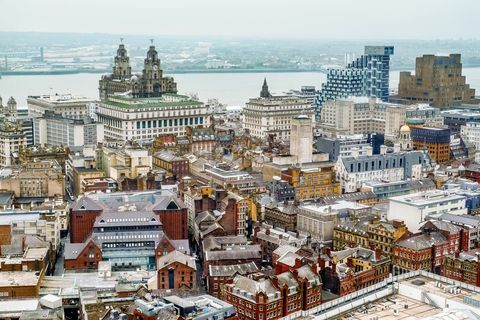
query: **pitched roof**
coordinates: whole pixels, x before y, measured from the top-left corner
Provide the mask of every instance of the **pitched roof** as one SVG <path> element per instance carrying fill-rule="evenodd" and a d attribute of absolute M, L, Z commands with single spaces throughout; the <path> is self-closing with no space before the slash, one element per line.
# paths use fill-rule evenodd
<path fill-rule="evenodd" d="M 297 259 L 301 261 L 303 259 L 304 259 L 303 257 L 292 252 L 287 252 L 277 260 L 277 263 L 281 263 L 292 267 L 295 266 L 295 263 Z"/>
<path fill-rule="evenodd" d="M 236 260 L 257 259 L 261 259 L 261 245 L 247 245 L 245 246 L 234 246 L 230 247 L 226 250 L 210 251 L 205 251 L 205 261 L 226 260 Z"/>
<path fill-rule="evenodd" d="M 220 276 L 222 277 L 233 276 L 236 274 L 245 275 L 257 272 L 258 268 L 254 262 L 250 262 L 241 264 L 220 266 L 209 265 L 209 276 Z"/>
<path fill-rule="evenodd" d="M 297 252 L 301 249 L 290 245 L 285 244 L 280 246 L 272 252 L 280 257 L 281 257 L 287 253 L 290 252 L 296 253 Z"/>
<path fill-rule="evenodd" d="M 254 296 L 258 293 L 262 292 L 269 296 L 274 295 L 280 296 L 280 291 L 276 288 L 275 288 L 270 279 L 266 279 L 264 278 L 257 281 L 248 278 L 244 276 L 238 275 L 233 279 L 234 288 L 241 290 Z"/>
<path fill-rule="evenodd" d="M 196 270 L 196 264 L 194 258 L 183 253 L 179 251 L 175 250 L 161 257 L 157 260 L 157 267 L 159 270 L 164 268 L 168 266 L 173 263 L 177 262 L 185 265 L 195 270 Z"/>
<path fill-rule="evenodd" d="M 85 241 L 84 243 L 65 243 L 64 250 L 64 259 L 67 260 L 73 260 L 77 259 L 80 254 L 84 249 L 87 245 L 89 241 Z"/>
<path fill-rule="evenodd" d="M 439 217 L 439 219 L 445 221 L 449 221 L 460 224 L 465 225 L 476 226 L 480 225 L 480 216 L 474 216 L 466 214 L 460 215 L 455 215 L 447 213 L 445 213 Z"/>
<path fill-rule="evenodd" d="M 416 235 L 404 240 L 397 242 L 397 246 L 411 249 L 416 250 L 420 250 L 430 248 L 434 245 L 439 245 L 444 243 L 449 240 L 445 236 L 438 232 L 433 232 L 429 234 L 424 234 Z"/>
<path fill-rule="evenodd" d="M 306 279 L 309 281 L 317 281 L 317 284 L 321 284 L 322 282 L 321 278 L 318 276 L 319 275 L 314 273 L 309 265 L 305 265 L 297 269 L 298 277 L 300 279 Z"/>
<path fill-rule="evenodd" d="M 72 208 L 73 211 L 86 210 L 101 211 L 105 209 L 100 205 L 100 204 L 89 197 L 88 196 L 84 196 L 76 200 L 71 208 Z"/>
<path fill-rule="evenodd" d="M 287 271 L 277 275 L 278 282 L 281 286 L 285 285 L 289 288 L 296 288 L 299 284 L 292 273 L 293 272 Z"/>

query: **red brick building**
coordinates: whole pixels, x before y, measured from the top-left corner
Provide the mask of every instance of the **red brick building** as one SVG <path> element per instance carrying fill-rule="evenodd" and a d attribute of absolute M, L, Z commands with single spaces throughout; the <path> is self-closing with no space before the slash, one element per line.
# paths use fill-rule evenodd
<path fill-rule="evenodd" d="M 70 243 L 83 243 L 90 235 L 92 231 L 94 223 L 97 217 L 103 212 L 104 208 L 100 204 L 88 197 L 84 196 L 77 200 L 74 204 L 70 209 Z"/>
<path fill-rule="evenodd" d="M 452 224 L 448 222 L 435 220 L 430 220 L 423 224 L 421 228 L 422 233 L 414 235 L 406 239 L 399 241 L 394 249 L 393 264 L 404 270 L 427 270 L 435 273 L 440 274 L 442 268 L 444 256 L 449 255 L 458 256 L 461 250 L 462 242 L 462 237 L 468 236 L 468 233 L 463 231 L 461 227 Z"/>
<path fill-rule="evenodd" d="M 237 276 L 230 283 L 226 285 L 226 301 L 234 305 L 240 319 L 280 319 L 298 311 L 310 309 L 322 304 L 322 284 L 321 279 L 317 273 L 317 265 L 312 266 L 306 265 L 296 270 L 284 272 L 269 279 L 260 275 L 256 278 L 255 274 L 248 278 L 243 276 Z"/>
<path fill-rule="evenodd" d="M 480 286 L 480 264 L 479 260 L 478 251 L 472 249 L 472 251 L 460 253 L 460 256 L 456 258 L 454 255 L 449 255 L 444 257 L 442 271 L 442 275 L 449 278 L 477 286 Z"/>
<path fill-rule="evenodd" d="M 163 225 L 163 229 L 165 233 L 169 238 L 173 240 L 180 239 L 188 239 L 188 215 L 186 206 L 178 198 L 172 197 L 168 197 L 164 199 L 153 208 L 153 212 L 159 216 L 161 221 Z"/>
<path fill-rule="evenodd" d="M 218 298 L 223 299 L 225 298 L 225 285 L 237 275 L 247 276 L 258 272 L 258 268 L 254 262 L 225 266 L 216 266 L 210 265 L 209 268 L 207 278 L 207 288 L 209 294 Z"/>
<path fill-rule="evenodd" d="M 370 286 L 383 280 L 389 276 L 390 266 L 390 259 L 382 255 L 380 250 L 372 250 L 359 247 L 355 248 L 347 248 L 343 250 L 334 252 L 327 249 L 319 258 L 320 273 L 322 280 L 323 288 L 335 294 L 342 296 L 364 288 Z"/>
<path fill-rule="evenodd" d="M 280 290 L 276 288 L 270 279 L 262 278 L 257 280 L 241 276 L 236 276 L 230 283 L 226 285 L 226 301 L 234 306 L 237 312 L 238 318 L 244 320 L 256 320 L 279 319 L 282 317 L 282 312 L 283 308 Z"/>
<path fill-rule="evenodd" d="M 73 244 L 66 247 L 67 249 L 64 253 L 64 269 L 91 269 L 95 270 L 98 268 L 98 264 L 102 259 L 102 253 L 101 249 L 97 246 L 93 240 L 90 239 L 83 243 Z"/>
<path fill-rule="evenodd" d="M 196 287 L 196 266 L 194 258 L 193 258 L 178 251 L 173 251 L 161 257 L 157 260 L 157 289 L 177 289 L 181 288 L 186 289 L 192 289 Z"/>

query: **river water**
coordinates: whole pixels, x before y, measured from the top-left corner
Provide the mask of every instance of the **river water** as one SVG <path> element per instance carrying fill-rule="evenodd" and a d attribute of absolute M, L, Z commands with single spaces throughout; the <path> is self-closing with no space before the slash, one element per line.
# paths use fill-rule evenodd
<path fill-rule="evenodd" d="M 303 85 L 312 85 L 320 88 L 326 78 L 325 74 L 318 72 L 279 72 L 277 73 L 209 73 L 177 74 L 173 75 L 177 83 L 178 89 L 180 94 L 196 93 L 201 100 L 205 101 L 210 98 L 217 98 L 220 102 L 235 106 L 243 106 L 248 99 L 259 95 L 263 80 L 266 76 L 271 93 L 281 93 L 293 89 L 298 89 Z M 75 95 L 80 95 L 92 98 L 98 98 L 98 81 L 102 75 L 98 74 L 71 74 L 69 75 L 44 75 L 22 76 L 4 76 L 0 81 L 0 95 L 6 101 L 11 95 L 15 98 L 20 108 L 26 108 L 26 99 L 27 95 L 51 94 L 60 94 L 71 93 Z M 467 77 L 467 82 L 480 94 L 480 68 L 464 68 L 463 73 Z M 392 71 L 390 75 L 390 88 L 398 87 L 399 71 Z"/>

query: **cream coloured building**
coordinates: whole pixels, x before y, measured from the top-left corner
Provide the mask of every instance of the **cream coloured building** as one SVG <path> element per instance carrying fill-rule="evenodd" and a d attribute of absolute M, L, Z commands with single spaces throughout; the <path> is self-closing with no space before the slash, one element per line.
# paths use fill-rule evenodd
<path fill-rule="evenodd" d="M 340 135 L 351 134 L 366 134 L 374 132 L 385 134 L 386 139 L 394 140 L 400 136 L 399 128 L 409 120 L 416 120 L 429 125 L 436 126 L 441 126 L 443 123 L 443 119 L 437 109 L 424 105 L 418 105 L 410 106 L 383 102 L 376 98 L 360 97 L 350 97 L 325 102 L 322 112 L 320 128 L 326 131 L 335 133 Z"/>
<path fill-rule="evenodd" d="M 57 114 L 59 114 L 66 118 L 76 119 L 80 119 L 87 116 L 92 116 L 91 112 L 91 104 L 94 103 L 94 99 L 81 96 L 76 96 L 69 94 L 54 95 L 29 96 L 27 99 L 29 117 L 42 117 L 46 111 L 51 111 Z"/>
<path fill-rule="evenodd" d="M 151 141 L 156 137 L 163 134 L 174 134 L 178 136 L 186 136 L 186 126 L 210 126 L 209 119 L 207 112 L 207 107 L 201 102 L 190 99 L 189 97 L 175 94 L 164 94 L 160 97 L 138 98 L 134 98 L 128 95 L 124 95 L 110 96 L 99 104 L 97 111 L 98 121 L 104 124 L 104 132 L 105 140 L 110 141 L 125 141 L 129 140 L 146 141 Z"/>
<path fill-rule="evenodd" d="M 269 134 L 275 134 L 277 139 L 285 141 L 289 141 L 290 135 L 292 118 L 302 115 L 308 116 L 314 123 L 314 110 L 311 104 L 308 100 L 302 98 L 291 96 L 272 96 L 268 91 L 268 87 L 264 81 L 264 86 L 260 97 L 250 99 L 243 109 L 243 126 L 244 130 L 248 130 L 251 136 L 266 140 Z"/>
<path fill-rule="evenodd" d="M 122 177 L 130 178 L 131 179 L 140 176 L 145 176 L 152 170 L 152 157 L 149 151 L 135 143 L 127 143 L 121 146 L 104 146 L 100 149 L 97 149 L 96 158 L 96 162 L 97 168 L 103 171 L 105 175 L 117 181 Z"/>

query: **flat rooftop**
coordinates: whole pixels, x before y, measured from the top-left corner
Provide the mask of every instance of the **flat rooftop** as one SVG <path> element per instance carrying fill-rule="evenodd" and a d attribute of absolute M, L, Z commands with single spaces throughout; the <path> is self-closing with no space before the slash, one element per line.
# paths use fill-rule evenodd
<path fill-rule="evenodd" d="M 383 319 L 410 320 L 421 319 L 442 313 L 442 309 L 426 304 L 402 295 L 397 295 L 385 298 L 366 305 L 356 309 L 344 315 L 333 319 L 367 320 L 376 319 Z M 398 314 L 395 314 L 395 310 L 398 310 Z"/>
<path fill-rule="evenodd" d="M 32 96 L 28 96 L 28 99 L 40 100 L 40 101 L 52 103 L 57 104 L 64 104 L 75 103 L 84 102 L 86 103 L 95 101 L 95 99 L 90 98 L 83 96 L 77 96 L 70 94 L 57 94 L 55 95 L 44 95 Z"/>
<path fill-rule="evenodd" d="M 467 199 L 463 196 L 438 190 L 433 190 L 435 191 L 430 191 L 411 194 L 393 197 L 390 198 L 390 201 L 398 202 L 418 206 L 447 201 L 458 200 L 462 200 Z"/>

